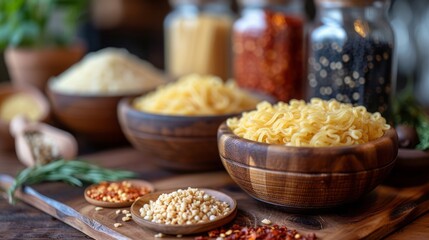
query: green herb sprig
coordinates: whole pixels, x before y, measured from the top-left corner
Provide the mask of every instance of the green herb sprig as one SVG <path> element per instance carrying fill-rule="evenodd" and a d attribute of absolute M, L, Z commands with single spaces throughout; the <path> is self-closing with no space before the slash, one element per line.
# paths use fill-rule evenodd
<path fill-rule="evenodd" d="M 15 201 L 15 192 L 24 185 L 29 185 L 44 182 L 62 181 L 76 186 L 83 186 L 84 183 L 97 183 L 103 181 L 115 181 L 123 179 L 135 177 L 137 175 L 133 172 L 120 170 L 111 170 L 94 165 L 84 161 L 74 161 L 58 160 L 44 165 L 26 168 L 17 175 L 14 182 L 7 192 L 8 194 L 9 203 L 13 204 Z"/>

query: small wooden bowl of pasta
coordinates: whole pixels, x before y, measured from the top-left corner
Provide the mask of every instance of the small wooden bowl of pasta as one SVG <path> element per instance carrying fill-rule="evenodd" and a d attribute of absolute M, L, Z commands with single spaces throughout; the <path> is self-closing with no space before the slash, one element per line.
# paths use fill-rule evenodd
<path fill-rule="evenodd" d="M 301 141 L 301 147 L 296 145 L 261 142 L 257 139 L 249 140 L 249 133 L 236 127 L 242 123 L 248 131 L 252 131 L 253 127 L 261 131 L 269 125 L 275 126 L 285 121 L 275 112 L 270 116 L 263 114 L 266 118 L 260 127 L 253 126 L 247 122 L 238 122 L 244 118 L 251 118 L 253 122 L 257 122 L 257 114 L 252 113 L 238 119 L 229 120 L 221 125 L 218 131 L 218 138 L 219 152 L 224 166 L 235 182 L 244 190 L 253 197 L 264 202 L 282 206 L 297 211 L 323 209 L 335 207 L 358 200 L 371 191 L 384 180 L 394 166 L 398 151 L 398 141 L 396 132 L 393 128 L 389 128 L 381 120 L 380 127 L 386 126 L 381 135 L 371 140 L 350 145 L 324 146 L 314 146 L 305 143 L 305 139 L 292 138 L 291 142 L 296 141 Z M 300 130 L 310 134 L 311 130 L 305 128 L 306 121 L 317 115 L 312 113 L 297 122 Z M 282 134 L 275 134 L 270 130 L 273 136 L 264 136 L 268 138 L 275 138 Z M 290 132 L 285 131 L 281 139 L 287 139 Z M 293 125 L 293 120 L 288 120 L 288 125 L 287 129 Z M 299 108 L 301 116 L 305 115 L 305 110 Z M 319 137 L 323 135 L 320 131 L 314 135 Z M 332 126 L 338 126 L 338 123 L 332 122 Z M 317 121 L 324 122 L 320 119 L 313 119 Z M 334 135 L 332 131 L 327 135 Z M 265 110 L 270 108 L 264 105 Z M 325 121 L 324 126 L 329 125 Z M 314 121 L 310 125 L 315 125 Z M 297 129 L 297 134 L 301 133 Z"/>
<path fill-rule="evenodd" d="M 125 98 L 119 104 L 118 111 L 120 124 L 125 135 L 134 147 L 141 152 L 145 159 L 150 160 L 160 166 L 171 170 L 190 171 L 218 169 L 222 167 L 218 152 L 216 136 L 217 130 L 220 124 L 233 115 L 209 116 L 177 116 L 153 114 L 139 111 L 134 109 L 131 104 L 134 98 Z"/>
<path fill-rule="evenodd" d="M 257 97 L 248 95 L 237 87 L 224 84 L 218 77 L 191 75 L 140 97 L 123 99 L 119 104 L 118 109 L 119 122 L 125 135 L 135 148 L 141 151 L 146 158 L 163 167 L 174 170 L 192 171 L 217 169 L 222 168 L 217 146 L 217 130 L 221 123 L 230 117 L 239 115 L 243 111 L 253 109 L 260 100 L 261 94 Z"/>

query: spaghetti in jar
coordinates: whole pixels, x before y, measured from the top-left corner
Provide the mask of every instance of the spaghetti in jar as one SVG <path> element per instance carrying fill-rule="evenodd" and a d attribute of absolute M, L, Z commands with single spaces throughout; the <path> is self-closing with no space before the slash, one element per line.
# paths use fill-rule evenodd
<path fill-rule="evenodd" d="M 165 35 L 165 62 L 167 73 L 173 77 L 178 78 L 193 73 L 214 75 L 219 77 L 226 81 L 230 76 L 230 46 L 231 30 L 233 22 L 233 14 L 229 7 L 230 1 L 224 0 L 169 0 L 174 9 L 166 18 L 164 23 Z"/>

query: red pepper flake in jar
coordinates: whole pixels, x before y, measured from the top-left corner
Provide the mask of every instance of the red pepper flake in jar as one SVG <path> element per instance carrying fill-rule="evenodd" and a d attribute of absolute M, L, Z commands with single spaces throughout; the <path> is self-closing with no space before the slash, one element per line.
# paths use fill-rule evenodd
<path fill-rule="evenodd" d="M 259 240 L 316 240 L 317 238 L 314 233 L 304 236 L 300 234 L 295 230 L 291 230 L 284 226 L 272 225 L 274 226 L 264 226 L 252 227 L 242 226 L 235 224 L 229 229 L 219 229 L 213 230 L 207 233 L 207 236 L 198 236 L 193 239 L 198 240 L 208 240 L 220 238 L 224 240 L 246 239 Z"/>
<path fill-rule="evenodd" d="M 86 195 L 92 199 L 105 202 L 114 203 L 133 202 L 140 197 L 152 191 L 146 187 L 138 187 L 127 181 L 123 181 L 121 182 L 101 182 L 93 187 L 92 187 L 86 191 Z"/>
<path fill-rule="evenodd" d="M 242 0 L 245 7 L 241 18 L 235 22 L 233 34 L 234 76 L 239 86 L 250 89 L 259 90 L 271 95 L 282 101 L 288 101 L 293 98 L 302 100 L 304 84 L 303 78 L 304 64 L 303 60 L 304 56 L 304 18 L 297 14 L 292 15 L 284 9 L 279 6 L 252 7 L 251 1 L 246 9 L 246 1 Z"/>

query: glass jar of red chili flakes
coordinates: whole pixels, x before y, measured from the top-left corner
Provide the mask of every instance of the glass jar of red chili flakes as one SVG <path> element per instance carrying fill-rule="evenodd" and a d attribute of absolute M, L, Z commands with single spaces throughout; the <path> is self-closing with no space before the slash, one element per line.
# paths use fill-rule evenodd
<path fill-rule="evenodd" d="M 278 100 L 287 101 L 293 98 L 300 99 L 303 97 L 303 82 L 304 28 L 304 1 L 300 0 L 239 0 L 239 3 L 242 8 L 241 13 L 241 17 L 235 21 L 233 28 L 233 39 L 234 77 L 238 85 L 245 88 L 262 91 L 276 97 Z"/>

